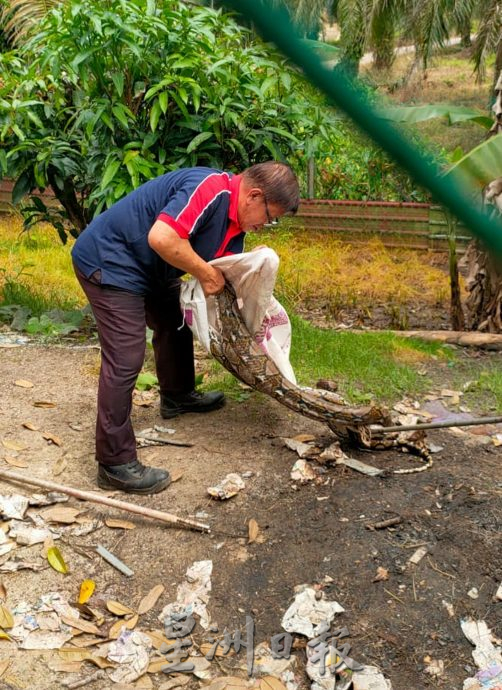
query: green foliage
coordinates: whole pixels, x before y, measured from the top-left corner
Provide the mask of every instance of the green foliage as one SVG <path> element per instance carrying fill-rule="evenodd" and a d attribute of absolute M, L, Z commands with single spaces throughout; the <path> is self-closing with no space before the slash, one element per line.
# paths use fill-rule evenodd
<path fill-rule="evenodd" d="M 300 77 L 271 49 L 253 38 L 249 30 L 238 27 L 229 14 L 172 0 L 87 0 L 70 0 L 50 10 L 21 49 L 0 56 L 0 170 L 16 180 L 13 196 L 15 203 L 32 190 L 52 188 L 64 210 L 63 216 L 34 196 L 25 216 L 28 225 L 42 219 L 51 221 L 64 241 L 68 232 L 76 236 L 93 216 L 145 181 L 180 166 L 205 165 L 234 170 L 269 158 L 287 159 L 313 131 L 308 115 L 309 103 L 301 94 Z"/>
<path fill-rule="evenodd" d="M 158 378 L 153 374 L 145 371 L 140 373 L 137 379 L 136 384 L 136 389 L 142 391 L 149 390 L 153 387 L 158 384 Z"/>

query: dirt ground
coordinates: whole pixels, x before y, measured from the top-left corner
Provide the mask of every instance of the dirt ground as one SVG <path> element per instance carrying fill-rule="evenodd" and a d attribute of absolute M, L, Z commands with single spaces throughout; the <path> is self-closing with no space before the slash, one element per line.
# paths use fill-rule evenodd
<path fill-rule="evenodd" d="M 326 437 L 327 429 L 257 394 L 242 402 L 230 401 L 222 410 L 206 415 L 185 415 L 167 423 L 159 418 L 156 405 L 133 408 L 136 431 L 159 423 L 177 430 L 172 438 L 191 442 L 193 447 L 156 447 L 140 450 L 141 460 L 183 475 L 163 493 L 150 497 L 114 495 L 118 498 L 210 524 L 211 534 L 180 530 L 73 499 L 69 503 L 93 514 L 133 520 L 137 528 L 125 531 L 104 526 L 86 536 L 66 538 L 58 544 L 71 572 L 65 576 L 50 568 L 1 574 L 10 610 L 23 600 L 34 603 L 40 595 L 51 591 L 66 592 L 70 601 L 76 600 L 82 580 L 89 578 L 97 582 L 93 603 L 112 599 L 134 607 L 155 584 L 166 586 L 156 606 L 140 618 L 137 629 L 163 629 L 156 617 L 167 603 L 176 599 L 176 590 L 193 561 L 213 560 L 212 587 L 207 610 L 219 629 L 244 630 L 247 615 L 255 617 L 255 645 L 281 632 L 281 620 L 299 584 L 319 585 L 328 599 L 337 601 L 346 609 L 334 621 L 350 630 L 351 656 L 359 662 L 378 666 L 397 690 L 417 690 L 430 687 L 459 690 L 465 678 L 475 674 L 470 645 L 460 629 L 461 618 L 483 619 L 500 637 L 501 605 L 494 595 L 502 580 L 502 552 L 500 539 L 502 479 L 501 448 L 479 444 L 479 437 L 435 431 L 429 437 L 444 450 L 434 455 L 434 467 L 420 474 L 369 477 L 340 466 L 327 466 L 320 482 L 298 485 L 289 476 L 296 457 L 280 440 L 303 432 Z M 30 346 L 0 349 L 0 439 L 19 442 L 27 447 L 18 453 L 0 447 L 0 455 L 16 456 L 30 465 L 25 469 L 9 468 L 25 475 L 46 478 L 86 490 L 96 490 L 93 439 L 98 350 L 87 347 Z M 96 670 L 84 665 L 80 674 L 57 673 L 49 669 L 58 652 L 16 650 L 14 643 L 0 639 L 0 659 L 13 659 L 0 682 L 0 688 L 54 688 Z M 251 473 L 242 492 L 227 501 L 214 501 L 206 490 L 231 472 Z M 350 454 L 378 467 L 406 467 L 417 458 L 391 452 L 367 453 L 351 450 Z M 94 553 L 96 544 L 105 546 L 135 571 L 128 579 Z M 230 666 L 246 661 L 242 652 L 232 660 L 221 658 L 211 664 L 213 676 L 236 675 Z M 305 645 L 297 641 L 300 687 L 310 687 L 304 670 Z M 399 515 L 403 522 L 389 529 L 370 530 L 365 525 Z M 425 672 L 429 659 L 444 660 L 445 671 L 438 679 Z M 40 558 L 41 544 L 15 550 L 15 558 Z M 0 493 L 34 493 L 37 489 L 1 482 Z M 167 678 L 158 672 L 135 686 L 159 688 Z M 263 539 L 248 544 L 248 522 L 256 519 Z M 422 544 L 428 552 L 416 566 L 407 561 Z M 197 645 L 209 638 L 199 625 L 193 633 Z M 106 679 L 87 686 L 91 688 L 119 687 Z M 374 582 L 378 567 L 388 570 L 388 579 Z M 32 389 L 13 385 L 19 378 L 33 383 Z M 60 446 L 43 438 L 42 433 L 57 435 Z M 36 401 L 51 401 L 55 407 L 35 407 Z M 40 429 L 36 432 L 21 426 L 28 421 Z M 478 590 L 478 598 L 467 596 L 472 587 Z M 201 681 L 192 678 L 190 687 L 198 687 Z"/>

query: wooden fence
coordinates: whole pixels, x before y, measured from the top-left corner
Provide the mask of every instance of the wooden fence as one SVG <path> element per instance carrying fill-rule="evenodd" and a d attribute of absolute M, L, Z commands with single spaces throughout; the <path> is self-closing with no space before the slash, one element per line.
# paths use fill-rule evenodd
<path fill-rule="evenodd" d="M 386 246 L 428 251 L 447 251 L 447 229 L 445 217 L 440 207 L 422 203 L 408 203 L 369 201 L 324 200 L 308 199 L 301 202 L 299 210 L 293 221 L 295 226 L 307 229 L 325 231 L 338 237 L 342 240 L 353 242 L 363 242 L 373 237 L 378 237 Z M 10 180 L 1 180 L 0 185 L 0 212 L 7 212 L 13 209 L 11 196 L 13 185 Z M 461 253 L 471 238 L 469 232 L 460 225 L 457 231 L 457 249 Z M 45 202 L 54 203 L 54 198 L 49 192 L 39 195 Z"/>
<path fill-rule="evenodd" d="M 386 246 L 428 251 L 447 251 L 447 224 L 442 208 L 430 204 L 397 202 L 328 200 L 308 199 L 301 202 L 299 210 L 293 222 L 296 226 L 314 230 L 325 230 L 343 240 L 354 242 L 363 242 L 372 237 L 379 237 Z M 472 237 L 466 228 L 459 225 L 457 229 L 457 248 L 461 253 Z"/>

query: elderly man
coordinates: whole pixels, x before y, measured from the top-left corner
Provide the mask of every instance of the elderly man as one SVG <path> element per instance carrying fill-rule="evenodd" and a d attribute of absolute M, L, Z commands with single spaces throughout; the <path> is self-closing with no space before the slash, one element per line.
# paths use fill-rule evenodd
<path fill-rule="evenodd" d="M 192 335 L 182 318 L 179 303 L 180 276 L 188 272 L 199 280 L 206 296 L 218 294 L 225 286 L 222 272 L 207 262 L 222 256 L 242 252 L 246 232 L 260 229 L 286 213 L 295 213 L 299 203 L 299 189 L 296 177 L 288 165 L 272 161 L 251 166 L 239 175 L 202 167 L 177 170 L 147 182 L 94 219 L 76 241 L 72 253 L 76 275 L 90 303 L 96 320 L 101 347 L 101 367 L 99 380 L 96 431 L 96 459 L 98 463 L 98 487 L 142 494 L 158 493 L 171 482 L 167 470 L 144 466 L 137 458 L 136 443 L 130 417 L 135 383 L 144 361 L 147 325 L 153 330 L 153 346 L 160 389 L 160 414 L 167 419 L 186 412 L 199 413 L 217 409 L 225 403 L 222 392 L 196 392 Z"/>

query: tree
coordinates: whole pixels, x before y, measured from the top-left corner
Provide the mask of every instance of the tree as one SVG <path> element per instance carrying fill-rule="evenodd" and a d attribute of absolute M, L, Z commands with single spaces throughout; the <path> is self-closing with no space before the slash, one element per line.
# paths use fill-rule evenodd
<path fill-rule="evenodd" d="M 284 60 L 252 36 L 251 31 L 237 27 L 230 14 L 172 0 L 73 0 L 56 5 L 27 35 L 27 40 L 16 50 L 0 55 L 0 162 L 3 172 L 16 180 L 13 194 L 15 202 L 33 190 L 51 188 L 63 208 L 46 208 L 37 196 L 28 210 L 27 223 L 43 219 L 53 223 L 64 241 L 69 231 L 76 236 L 94 215 L 146 180 L 179 166 L 202 165 L 235 169 L 273 157 L 281 160 L 300 147 L 299 128 L 303 128 L 302 137 L 309 136 L 308 111 L 310 104 L 295 84 L 302 77 L 288 68 Z"/>

